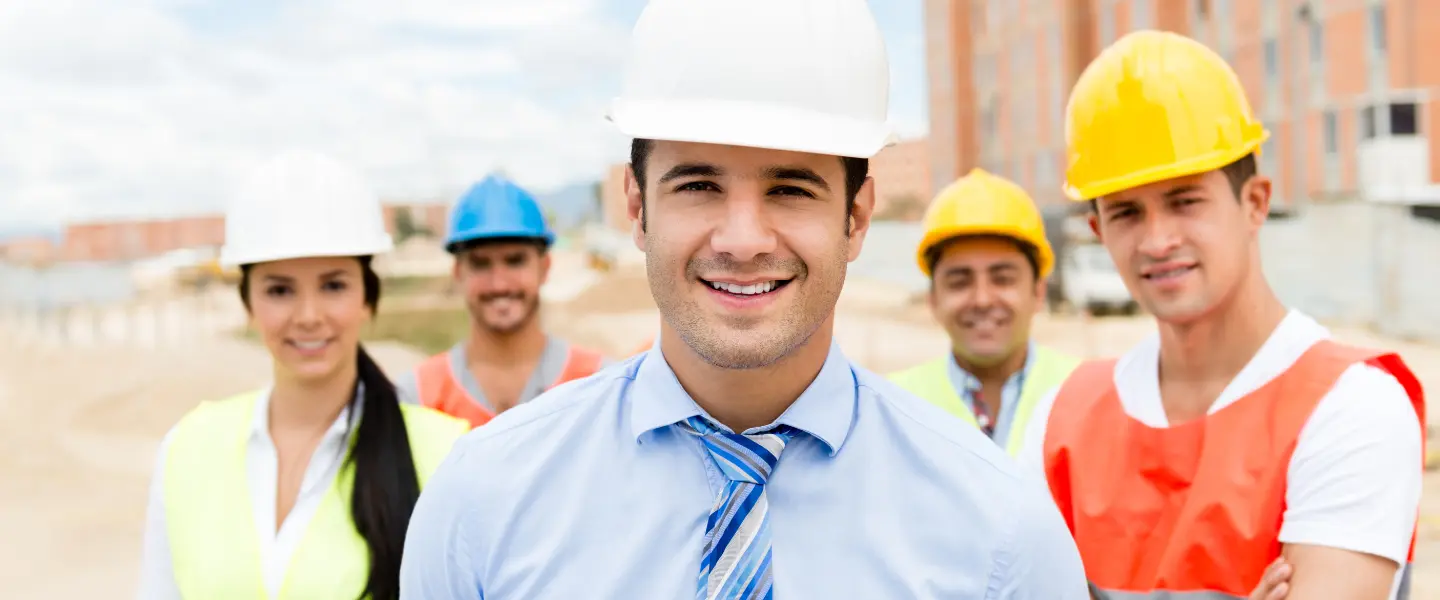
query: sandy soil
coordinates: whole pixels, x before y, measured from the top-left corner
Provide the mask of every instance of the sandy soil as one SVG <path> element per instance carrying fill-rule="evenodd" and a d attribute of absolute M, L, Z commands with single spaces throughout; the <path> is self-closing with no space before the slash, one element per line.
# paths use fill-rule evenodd
<path fill-rule="evenodd" d="M 141 348 L 124 346 L 65 348 L 0 344 L 0 533 L 0 581 L 6 582 L 6 598 L 131 598 L 136 580 L 146 489 L 157 443 L 177 418 L 201 399 L 221 397 L 263 385 L 269 369 L 268 356 L 257 346 L 230 338 L 213 336 L 182 347 Z M 927 312 L 893 287 L 853 280 L 846 288 L 836 321 L 836 338 L 856 362 L 883 372 L 917 363 L 945 350 L 946 338 L 929 322 Z M 631 269 L 605 276 L 587 290 L 567 289 L 562 302 L 546 306 L 545 323 L 554 332 L 620 357 L 658 330 L 659 320 L 642 270 Z M 1154 328 L 1145 318 L 1081 319 L 1044 316 L 1036 320 L 1035 335 L 1041 342 L 1086 356 L 1119 353 Z M 1440 524 L 1439 477 L 1429 477 L 1414 599 L 1440 598 L 1440 558 Z M 1399 348 L 1431 389 L 1440 382 L 1440 348 L 1392 341 L 1360 331 L 1337 330 L 1342 340 Z M 399 373 L 416 364 L 423 356 L 409 348 L 381 344 L 370 348 L 388 372 Z M 551 277 L 563 280 L 578 276 L 569 261 Z"/>

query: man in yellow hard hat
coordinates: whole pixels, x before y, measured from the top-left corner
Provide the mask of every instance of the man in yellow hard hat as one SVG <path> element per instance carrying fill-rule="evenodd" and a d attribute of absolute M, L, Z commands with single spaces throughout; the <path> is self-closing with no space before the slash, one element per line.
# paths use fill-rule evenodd
<path fill-rule="evenodd" d="M 1091 204 L 1090 223 L 1135 298 L 1156 320 L 1159 331 L 1118 359 L 1084 362 L 1035 412 L 1019 459 L 1043 475 L 1079 546 L 1095 597 L 1289 598 L 1293 600 L 1406 598 L 1408 565 L 1412 561 L 1422 474 L 1424 403 L 1419 383 L 1397 354 L 1336 343 L 1323 325 L 1280 302 L 1263 275 L 1258 236 L 1269 210 L 1272 182 L 1257 170 L 1257 155 L 1269 134 L 1255 118 L 1234 71 L 1201 43 L 1175 34 L 1140 30 L 1107 48 L 1079 77 L 1067 108 L 1068 165 L 1065 190 L 1071 199 Z"/>
<path fill-rule="evenodd" d="M 951 352 L 890 376 L 900 386 L 976 426 L 1013 456 L 1019 451 L 1025 426 L 1040 398 L 1061 382 L 1078 363 L 1077 359 L 1033 343 L 1030 338 L 1031 320 L 1046 298 L 1046 282 L 1056 262 L 1037 206 L 1018 184 L 976 168 L 941 191 L 928 207 L 923 221 L 924 235 L 916 253 L 919 268 L 930 280 L 928 304 L 937 321 L 944 327 L 951 341 Z"/>

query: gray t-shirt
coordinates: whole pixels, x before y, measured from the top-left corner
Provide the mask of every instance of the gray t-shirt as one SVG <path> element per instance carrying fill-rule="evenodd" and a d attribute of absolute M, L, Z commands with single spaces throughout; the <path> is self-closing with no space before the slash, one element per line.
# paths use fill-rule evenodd
<path fill-rule="evenodd" d="M 569 343 L 554 336 L 547 336 L 547 341 L 539 362 L 527 381 L 518 403 L 527 402 L 543 393 L 562 373 L 568 360 L 570 347 Z M 493 412 L 495 406 L 485 395 L 477 380 L 468 368 L 468 357 L 463 340 L 447 351 L 451 370 L 459 384 L 471 398 Z M 396 379 L 396 385 L 401 402 L 412 404 L 420 404 L 419 384 L 415 369 Z M 601 364 L 602 368 L 615 362 L 607 358 Z"/>

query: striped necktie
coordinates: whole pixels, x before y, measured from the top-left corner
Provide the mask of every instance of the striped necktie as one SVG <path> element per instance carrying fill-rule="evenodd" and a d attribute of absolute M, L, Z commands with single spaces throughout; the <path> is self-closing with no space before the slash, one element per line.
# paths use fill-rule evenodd
<path fill-rule="evenodd" d="M 700 437 L 714 462 L 729 480 L 713 507 L 708 519 L 698 581 L 697 600 L 743 600 L 772 598 L 771 536 L 768 515 L 768 503 L 763 487 L 785 446 L 797 430 L 786 426 L 780 426 L 767 432 L 747 435 L 730 433 L 716 427 L 702 417 L 694 416 L 677 424 L 684 430 Z"/>

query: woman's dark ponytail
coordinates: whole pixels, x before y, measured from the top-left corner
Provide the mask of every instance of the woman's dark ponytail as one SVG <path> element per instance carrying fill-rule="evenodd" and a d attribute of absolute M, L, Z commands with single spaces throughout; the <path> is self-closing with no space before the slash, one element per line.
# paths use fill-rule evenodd
<path fill-rule="evenodd" d="M 399 596 L 399 574 L 405 534 L 420 491 L 407 431 L 395 387 L 362 347 L 357 351 L 358 379 L 363 388 L 363 411 L 356 435 L 356 442 L 349 458 L 354 466 L 354 486 L 351 505 L 352 517 L 357 530 L 368 546 L 371 565 L 363 599 L 378 600 L 397 600 Z"/>
<path fill-rule="evenodd" d="M 354 482 L 351 506 L 352 518 L 358 532 L 366 542 L 370 558 L 370 570 L 364 591 L 359 599 L 380 600 L 399 600 L 399 577 L 404 540 L 420 490 L 406 426 L 395 386 L 362 347 L 357 350 L 358 385 L 363 388 L 363 406 L 353 449 L 347 460 L 353 462 Z M 367 259 L 362 259 L 366 303 L 374 310 L 378 309 L 380 280 Z"/>

